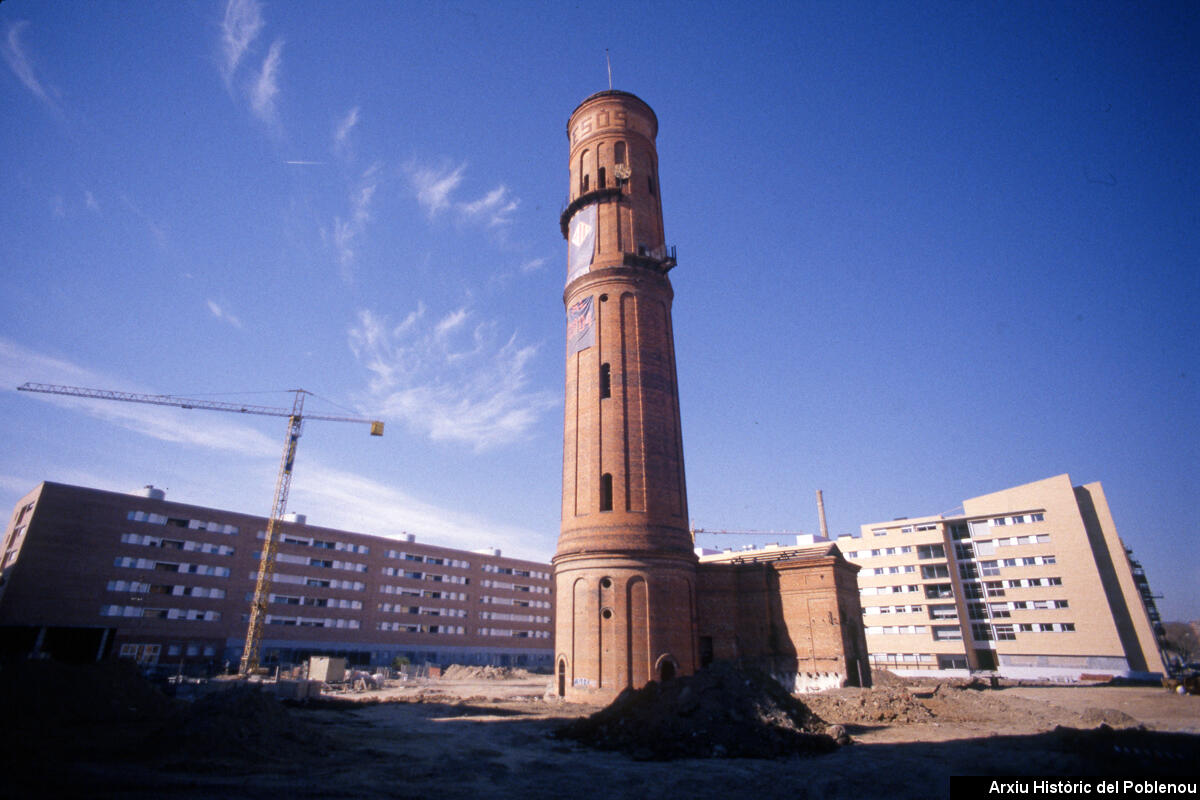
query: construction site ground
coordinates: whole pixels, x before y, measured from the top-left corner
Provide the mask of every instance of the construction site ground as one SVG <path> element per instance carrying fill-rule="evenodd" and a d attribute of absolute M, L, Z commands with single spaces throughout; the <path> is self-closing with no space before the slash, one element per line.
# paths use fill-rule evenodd
<path fill-rule="evenodd" d="M 1002 686 L 997 689 L 891 679 L 874 689 L 845 688 L 800 697 L 825 722 L 844 725 L 853 742 L 828 753 L 777 758 L 693 758 L 661 762 L 593 749 L 552 735 L 566 723 L 597 711 L 596 707 L 546 699 L 549 676 L 464 669 L 442 678 L 390 683 L 377 691 L 325 693 L 319 701 L 285 706 L 260 690 L 225 689 L 189 703 L 150 696 L 122 673 L 92 681 L 59 673 L 50 685 L 6 669 L 0 675 L 4 712 L 2 793 L 15 797 L 157 798 L 530 798 L 603 797 L 609 800 L 652 798 L 948 798 L 950 775 L 1080 775 L 1177 776 L 1200 772 L 1200 697 L 1175 694 L 1154 686 Z"/>

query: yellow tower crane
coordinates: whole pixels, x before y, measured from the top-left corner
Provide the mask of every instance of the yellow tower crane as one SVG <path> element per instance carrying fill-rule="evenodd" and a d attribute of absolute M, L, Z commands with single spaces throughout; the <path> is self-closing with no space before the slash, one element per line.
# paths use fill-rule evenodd
<path fill-rule="evenodd" d="M 301 389 L 289 391 L 295 394 L 292 409 L 186 398 L 169 395 L 142 394 L 37 383 L 25 383 L 17 390 L 87 398 L 170 406 L 188 409 L 202 409 L 288 418 L 288 429 L 275 487 L 274 498 L 266 532 L 249 617 L 249 622 L 239 672 L 244 675 L 252 674 L 259 666 L 259 654 L 275 562 L 279 527 L 285 513 L 297 446 L 305 419 L 344 422 L 369 423 L 371 436 L 382 436 L 384 422 L 359 417 L 318 415 L 303 416 L 304 397 L 312 393 Z"/>

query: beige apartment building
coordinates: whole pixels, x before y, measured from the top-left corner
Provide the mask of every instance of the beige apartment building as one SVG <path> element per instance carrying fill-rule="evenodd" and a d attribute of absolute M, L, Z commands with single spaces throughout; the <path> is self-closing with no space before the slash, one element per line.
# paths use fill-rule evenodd
<path fill-rule="evenodd" d="M 220 669 L 241 659 L 267 518 L 169 501 L 153 486 L 130 494 L 45 482 L 19 501 L 0 542 L 0 655 L 43 653 L 65 660 L 87 661 L 114 655 L 193 673 Z M 503 557 L 499 550 L 467 551 L 418 542 L 412 535 L 397 539 L 308 525 L 301 515 L 282 525 L 261 651 L 263 665 L 297 663 L 312 654 L 342 655 L 357 665 L 388 665 L 399 655 L 415 663 L 452 663 L 547 667 L 552 663 L 553 601 L 550 564 Z"/>
<path fill-rule="evenodd" d="M 1066 474 L 963 501 L 961 515 L 912 518 L 862 525 L 860 536 L 839 536 L 836 542 L 847 559 L 862 567 L 858 577 L 867 645 L 873 667 L 904 673 L 992 671 L 1006 677 L 1076 680 L 1083 676 L 1148 675 L 1165 671 L 1157 639 L 1157 612 L 1143 601 L 1149 590 L 1143 573 L 1120 540 L 1100 483 L 1074 486 Z"/>

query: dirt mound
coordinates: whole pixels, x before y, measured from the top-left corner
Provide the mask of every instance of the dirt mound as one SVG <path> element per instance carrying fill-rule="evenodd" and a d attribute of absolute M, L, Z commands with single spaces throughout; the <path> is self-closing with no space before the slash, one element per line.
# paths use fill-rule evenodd
<path fill-rule="evenodd" d="M 886 685 L 867 689 L 856 689 L 848 688 L 804 696 L 805 702 L 818 714 L 831 722 L 843 724 L 912 723 L 930 722 L 934 718 L 928 708 L 907 689 L 900 686 Z"/>
<path fill-rule="evenodd" d="M 837 749 L 834 739 L 824 733 L 827 724 L 765 674 L 741 670 L 727 663 L 716 663 L 694 675 L 661 684 L 653 682 L 638 690 L 625 690 L 608 707 L 588 717 L 571 722 L 556 731 L 555 735 L 605 750 L 618 750 L 641 760 L 720 757 L 755 758 L 824 753 Z"/>
<path fill-rule="evenodd" d="M 1106 725 L 1112 728 L 1127 728 L 1140 725 L 1139 720 L 1119 709 L 1090 707 L 1081 712 L 1080 717 L 1085 723 L 1093 725 Z"/>
<path fill-rule="evenodd" d="M 249 685 L 213 692 L 197 700 L 174 720 L 150 737 L 150 749 L 159 755 L 214 759 L 231 759 L 257 762 L 265 760 L 292 761 L 322 750 L 325 743 L 322 734 L 310 725 L 294 717 L 277 698 L 260 690 L 257 686 Z"/>
<path fill-rule="evenodd" d="M 0 706 L 9 722 L 19 720 L 22 726 L 35 723 L 49 727 L 79 723 L 158 719 L 170 714 L 179 705 L 142 676 L 134 664 L 127 661 L 110 661 L 84 665 L 71 665 L 48 660 L 9 662 L 0 669 Z"/>
<path fill-rule="evenodd" d="M 897 675 L 889 670 L 880 668 L 873 668 L 871 671 L 871 682 L 875 687 L 890 686 L 902 686 L 907 685 L 908 680 Z"/>
<path fill-rule="evenodd" d="M 453 665 L 442 671 L 442 678 L 448 680 L 489 680 L 522 679 L 532 677 L 527 670 L 519 668 L 492 666 L 475 666 Z"/>

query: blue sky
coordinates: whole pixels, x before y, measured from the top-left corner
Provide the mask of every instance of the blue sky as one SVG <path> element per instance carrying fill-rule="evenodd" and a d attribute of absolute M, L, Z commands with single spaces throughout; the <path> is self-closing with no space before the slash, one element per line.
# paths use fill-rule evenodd
<path fill-rule="evenodd" d="M 290 506 L 319 524 L 549 559 L 560 527 L 564 247 L 557 221 L 567 193 L 566 117 L 586 95 L 608 87 L 604 50 L 611 50 L 613 86 L 636 93 L 656 109 L 667 241 L 679 247 L 674 315 L 691 517 L 702 529 L 816 530 L 815 490 L 822 489 L 834 533 L 879 520 L 951 511 L 964 499 L 1068 471 L 1075 483 L 1102 481 L 1122 536 L 1145 565 L 1167 618 L 1200 618 L 1196 507 L 1200 494 L 1198 199 L 1200 195 L 1200 24 L 1195 4 L 1060 3 L 566 4 L 537 3 L 9 2 L 0 5 L 0 220 L 6 310 L 0 330 L 0 505 L 7 507 L 43 479 L 124 491 L 152 482 L 180 501 L 266 514 L 285 428 L 283 420 L 56 398 L 13 391 L 26 380 L 287 405 L 291 387 L 315 391 L 309 412 L 379 416 L 389 424 L 383 440 L 357 425 L 311 422 L 301 444 Z"/>

